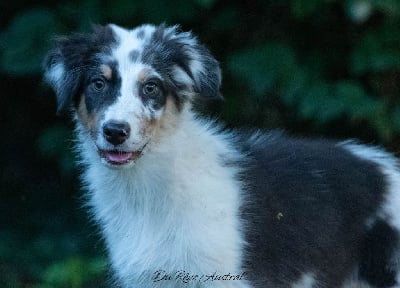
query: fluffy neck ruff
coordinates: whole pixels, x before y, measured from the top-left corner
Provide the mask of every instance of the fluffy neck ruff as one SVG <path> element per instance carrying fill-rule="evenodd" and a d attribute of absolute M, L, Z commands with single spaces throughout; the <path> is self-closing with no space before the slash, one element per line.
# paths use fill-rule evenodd
<path fill-rule="evenodd" d="M 220 274 L 241 274 L 243 239 L 239 214 L 241 193 L 240 184 L 237 178 L 238 168 L 223 163 L 239 160 L 241 156 L 229 144 L 232 140 L 230 135 L 219 133 L 212 123 L 196 119 L 192 112 L 185 110 L 180 114 L 180 118 L 172 130 L 158 138 L 134 165 L 128 169 L 112 169 L 103 165 L 83 133 L 79 134 L 82 145 L 80 150 L 83 160 L 87 167 L 84 178 L 89 191 L 89 202 L 95 219 L 100 223 L 109 251 L 113 268 L 125 287 L 135 287 L 130 283 L 139 283 L 141 287 L 180 287 L 175 281 L 156 283 L 152 280 L 156 272 L 161 270 L 171 274 L 184 270 L 188 273 L 199 275 L 210 275 L 216 272 Z M 242 280 L 240 283 L 229 283 L 240 287 L 246 287 Z M 227 284 L 222 282 L 212 287 L 222 287 Z M 193 282 L 193 287 L 199 283 Z"/>

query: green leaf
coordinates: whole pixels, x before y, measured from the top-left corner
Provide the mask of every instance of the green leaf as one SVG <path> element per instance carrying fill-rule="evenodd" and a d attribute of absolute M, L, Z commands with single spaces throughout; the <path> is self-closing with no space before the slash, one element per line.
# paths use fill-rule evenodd
<path fill-rule="evenodd" d="M 246 49 L 236 53 L 228 58 L 228 70 L 237 78 L 242 79 L 254 92 L 258 96 L 262 96 L 291 73 L 296 65 L 295 56 L 291 48 L 283 44 L 275 43 L 269 43 L 250 49 Z"/>
<path fill-rule="evenodd" d="M 396 0 L 370 0 L 372 5 L 374 5 L 376 8 L 377 9 L 388 15 L 395 16 L 399 16 L 400 14 L 400 1 Z"/>
<path fill-rule="evenodd" d="M 393 137 L 395 130 L 393 127 L 393 124 L 387 114 L 383 111 L 379 111 L 374 118 L 370 119 L 370 122 L 372 126 L 378 134 L 380 138 L 384 141 L 389 141 Z"/>
<path fill-rule="evenodd" d="M 306 119 L 312 119 L 321 124 L 336 120 L 345 115 L 353 119 L 361 119 L 366 120 L 371 123 L 375 121 L 377 116 L 383 109 L 383 103 L 369 96 L 360 84 L 354 81 L 341 81 L 331 84 L 320 80 L 311 83 L 309 87 L 305 87 L 304 94 L 299 94 L 298 101 L 299 117 Z"/>
<path fill-rule="evenodd" d="M 0 62 L 1 69 L 7 73 L 20 76 L 40 73 L 42 60 L 45 53 L 49 46 L 49 40 L 51 36 L 60 30 L 60 26 L 54 14 L 50 10 L 37 8 L 23 13 L 15 17 L 5 31 L 0 36 L 0 46 L 2 50 Z"/>
<path fill-rule="evenodd" d="M 300 68 L 294 66 L 291 72 L 284 75 L 281 82 L 281 87 L 280 91 L 283 101 L 287 104 L 291 106 L 296 105 L 299 101 L 300 96 L 304 94 L 304 91 L 308 89 L 309 84 L 311 81 L 311 73 L 305 69 Z"/>
<path fill-rule="evenodd" d="M 366 34 L 354 49 L 351 56 L 351 71 L 356 75 L 360 75 L 369 72 L 381 72 L 393 68 L 400 69 L 400 50 L 398 44 L 400 40 L 400 33 L 397 28 L 395 28 L 391 25 L 384 25 L 379 30 L 367 32 Z"/>
<path fill-rule="evenodd" d="M 300 117 L 304 119 L 313 119 L 322 124 L 331 121 L 340 117 L 345 111 L 344 107 L 338 98 L 334 96 L 332 85 L 320 81 L 314 83 L 310 86 L 302 97 L 299 103 L 299 109 Z"/>
<path fill-rule="evenodd" d="M 372 126 L 382 140 L 387 141 L 393 137 L 395 126 L 392 114 L 388 112 L 384 102 L 374 98 L 368 95 L 363 87 L 359 83 L 352 81 L 342 81 L 335 84 L 335 95 L 339 98 L 345 109 L 345 113 L 350 119 L 359 121 L 360 120 L 364 120 Z"/>
<path fill-rule="evenodd" d="M 100 274 L 104 273 L 106 265 L 106 261 L 102 258 L 89 259 L 85 259 L 77 257 L 73 257 L 68 259 L 55 263 L 49 267 L 45 272 L 43 278 L 44 286 L 49 285 L 52 287 L 81 288 L 85 287 L 84 284 Z"/>
<path fill-rule="evenodd" d="M 354 117 L 362 117 L 369 116 L 374 113 L 375 109 L 378 104 L 377 100 L 373 99 L 367 95 L 364 89 L 361 85 L 354 81 L 340 81 L 334 84 L 334 96 L 339 99 L 343 106 L 345 110 L 346 114 L 351 115 Z"/>
<path fill-rule="evenodd" d="M 348 16 L 356 23 L 361 24 L 367 21 L 371 16 L 374 11 L 374 8 L 370 0 L 346 0 L 344 4 L 344 7 L 346 11 Z"/>

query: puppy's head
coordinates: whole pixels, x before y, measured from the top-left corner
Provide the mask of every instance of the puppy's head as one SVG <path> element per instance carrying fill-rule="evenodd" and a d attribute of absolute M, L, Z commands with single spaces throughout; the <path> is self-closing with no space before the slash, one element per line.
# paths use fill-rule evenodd
<path fill-rule="evenodd" d="M 78 124 L 87 137 L 98 151 L 98 155 L 107 165 L 118 166 L 127 166 L 139 157 L 145 147 L 155 139 L 157 132 L 171 114 L 178 115 L 195 98 L 219 98 L 221 75 L 218 63 L 204 46 L 200 45 L 192 34 L 187 32 L 179 32 L 177 27 L 144 25 L 132 30 L 127 30 L 115 25 L 96 26 L 92 34 L 76 34 L 56 39 L 54 49 L 50 51 L 45 60 L 45 79 L 56 92 L 59 114 L 70 109 L 75 113 Z"/>

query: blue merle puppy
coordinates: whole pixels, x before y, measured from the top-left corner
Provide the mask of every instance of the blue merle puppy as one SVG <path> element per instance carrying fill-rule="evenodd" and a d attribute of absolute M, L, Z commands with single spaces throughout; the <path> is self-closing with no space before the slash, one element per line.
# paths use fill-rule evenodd
<path fill-rule="evenodd" d="M 56 93 L 59 112 L 72 111 L 76 126 L 78 149 L 85 167 L 83 179 L 88 191 L 88 204 L 104 235 L 117 285 L 125 288 L 176 287 L 262 287 L 281 288 L 400 287 L 400 171 L 398 162 L 394 157 L 378 148 L 361 145 L 351 141 L 343 142 L 297 139 L 281 133 L 255 132 L 225 132 L 214 123 L 203 119 L 194 113 L 191 105 L 198 99 L 220 98 L 221 71 L 218 63 L 204 46 L 190 33 L 180 31 L 178 27 L 143 25 L 130 30 L 115 25 L 97 26 L 91 34 L 75 34 L 57 38 L 45 61 L 45 77 Z"/>

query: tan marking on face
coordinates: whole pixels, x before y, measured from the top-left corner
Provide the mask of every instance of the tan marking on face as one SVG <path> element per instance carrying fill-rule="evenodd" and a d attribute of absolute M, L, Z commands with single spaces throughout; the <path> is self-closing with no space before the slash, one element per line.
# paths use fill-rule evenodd
<path fill-rule="evenodd" d="M 174 129 L 178 129 L 175 127 L 178 125 L 180 112 L 178 110 L 172 97 L 168 96 L 167 98 L 166 105 L 162 108 L 163 110 L 161 117 L 159 119 L 155 118 L 151 118 L 151 119 L 143 117 L 141 120 L 141 126 L 139 132 L 143 138 L 152 139 L 150 140 L 153 144 L 160 143 L 162 139 L 165 139 L 165 137 L 172 134 Z"/>
<path fill-rule="evenodd" d="M 149 69 L 144 69 L 140 71 L 138 75 L 138 81 L 141 82 L 145 82 L 146 78 L 147 80 L 148 78 L 150 74 L 150 73 Z"/>
<path fill-rule="evenodd" d="M 177 108 L 173 99 L 171 96 L 167 96 L 166 103 L 163 108 L 163 112 L 160 119 L 147 120 L 146 129 L 151 130 L 152 132 L 153 141 L 157 143 L 159 141 L 167 136 L 172 134 L 174 130 L 176 130 L 180 120 L 180 113 Z"/>
<path fill-rule="evenodd" d="M 112 78 L 112 70 L 110 66 L 105 64 L 102 64 L 100 67 L 100 69 L 102 73 L 102 74 L 107 80 L 111 80 Z"/>
<path fill-rule="evenodd" d="M 93 135 L 95 134 L 96 128 L 96 113 L 93 113 L 89 114 L 86 105 L 85 99 L 86 95 L 82 94 L 78 107 L 77 112 L 78 118 L 81 124 Z"/>
<path fill-rule="evenodd" d="M 140 135 L 145 138 L 153 136 L 160 125 L 160 120 L 158 119 L 150 118 L 152 119 L 144 118 L 144 116 L 141 120 L 141 123 L 143 123 L 139 131 Z"/>
<path fill-rule="evenodd" d="M 81 98 L 78 106 L 77 113 L 77 114 L 81 123 L 83 124 L 88 123 L 89 119 L 89 117 L 85 101 L 86 96 L 83 94 L 82 93 Z"/>
<path fill-rule="evenodd" d="M 180 112 L 178 109 L 172 96 L 168 95 L 166 101 L 166 103 L 164 107 L 164 112 L 160 120 L 161 124 L 160 128 L 164 130 L 175 129 L 178 122 L 178 120 Z"/>

